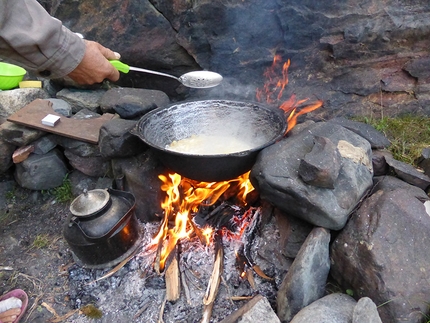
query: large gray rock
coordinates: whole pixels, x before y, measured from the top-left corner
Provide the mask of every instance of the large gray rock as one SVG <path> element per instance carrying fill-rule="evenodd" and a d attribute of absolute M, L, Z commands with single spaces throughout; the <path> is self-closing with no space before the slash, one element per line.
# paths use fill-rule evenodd
<path fill-rule="evenodd" d="M 274 213 L 279 229 L 279 238 L 278 243 L 281 250 L 276 250 L 286 257 L 294 259 L 297 255 L 302 245 L 314 227 L 311 224 L 296 217 L 287 215 L 279 209 L 275 209 Z"/>
<path fill-rule="evenodd" d="M 130 130 L 134 128 L 136 124 L 136 121 L 120 119 L 115 119 L 105 123 L 100 130 L 99 143 L 99 147 L 101 155 L 106 158 L 122 158 L 140 154 L 148 148 L 148 147 L 141 139 L 136 136 L 131 134 Z"/>
<path fill-rule="evenodd" d="M 323 228 L 314 228 L 305 241 L 282 283 L 277 294 L 277 316 L 284 322 L 288 322 L 304 307 L 324 296 L 327 279 L 330 268 L 329 249 L 330 235 L 329 231 Z"/>
<path fill-rule="evenodd" d="M 50 98 L 48 99 L 52 104 L 52 108 L 55 112 L 64 116 L 68 117 L 72 116 L 72 108 L 70 104 L 64 100 L 55 98 Z"/>
<path fill-rule="evenodd" d="M 100 102 L 101 110 L 104 112 L 115 112 L 119 114 L 121 118 L 127 119 L 131 119 L 139 117 L 143 115 L 147 112 L 156 108 L 168 105 L 170 101 L 168 96 L 164 92 L 156 90 L 152 90 L 132 88 L 114 88 L 107 91 L 103 96 Z"/>
<path fill-rule="evenodd" d="M 161 190 L 161 181 L 157 176 L 161 174 L 166 174 L 166 169 L 162 166 L 154 155 L 151 150 L 150 150 L 136 156 L 118 159 L 112 159 L 112 166 L 115 179 L 121 181 L 123 185 L 123 189 L 130 192 L 136 196 L 136 216 L 143 222 L 147 222 L 157 220 L 156 215 L 160 215 L 164 212 L 161 208 L 160 201 L 162 201 L 164 194 Z"/>
<path fill-rule="evenodd" d="M 31 154 L 23 163 L 16 164 L 15 173 L 15 179 L 20 186 L 33 190 L 45 190 L 61 186 L 68 170 L 62 154 L 59 150 L 55 149 L 46 154 L 42 155 Z"/>
<path fill-rule="evenodd" d="M 16 146 L 22 147 L 27 145 L 41 137 L 47 133 L 44 131 L 20 125 L 12 122 L 7 121 L 0 125 L 0 137 L 5 141 Z"/>
<path fill-rule="evenodd" d="M 11 90 L 5 91 L 0 91 L 0 119 L 5 119 L 13 114 L 36 99 L 44 99 L 49 98 L 48 93 L 44 89 L 38 88 L 19 88 Z"/>
<path fill-rule="evenodd" d="M 60 91 L 56 94 L 57 98 L 66 101 L 71 106 L 73 114 L 83 109 L 88 109 L 95 112 L 100 112 L 100 102 L 101 98 L 106 91 L 107 90 L 85 90 L 81 89 L 65 88 Z"/>
<path fill-rule="evenodd" d="M 101 155 L 99 146 L 94 144 L 89 143 L 78 140 L 57 135 L 54 136 L 53 139 L 56 143 L 62 147 L 75 155 L 82 157 L 100 157 Z"/>
<path fill-rule="evenodd" d="M 353 312 L 357 302 L 351 297 L 345 294 L 336 293 L 334 294 L 330 294 L 322 298 L 321 298 L 304 308 L 298 313 L 294 317 L 289 323 L 352 323 Z"/>
<path fill-rule="evenodd" d="M 354 121 L 343 117 L 334 118 L 329 120 L 329 122 L 335 123 L 340 125 L 356 133 L 366 139 L 371 145 L 372 149 L 383 149 L 389 147 L 391 144 L 389 140 L 380 132 L 376 130 L 372 125 L 361 122 Z"/>
<path fill-rule="evenodd" d="M 406 182 L 412 185 L 419 187 L 424 190 L 427 190 L 430 186 L 430 177 L 417 170 L 416 168 L 409 164 L 396 160 L 392 157 L 386 156 L 385 160 L 387 164 L 394 173 L 400 178 Z"/>
<path fill-rule="evenodd" d="M 34 148 L 34 153 L 39 155 L 46 154 L 57 146 L 57 144 L 55 140 L 55 135 L 50 134 L 40 138 L 33 142 L 32 141 L 32 145 Z"/>
<path fill-rule="evenodd" d="M 104 176 L 112 177 L 112 172 L 110 160 L 100 156 L 88 156 L 84 157 L 80 155 L 76 154 L 71 151 L 66 149 L 64 153 L 72 167 L 89 176 L 96 177 L 106 177 Z"/>
<path fill-rule="evenodd" d="M 269 301 L 265 298 L 261 296 L 261 299 L 257 302 L 247 311 L 243 314 L 241 318 L 236 321 L 239 323 L 253 323 L 257 322 L 274 323 L 280 323 L 280 320 L 274 312 L 270 305 Z"/>
<path fill-rule="evenodd" d="M 430 217 L 423 202 L 428 201 L 425 192 L 397 179 L 388 177 L 379 179 L 374 189 L 374 193 L 364 201 L 360 207 L 351 217 L 347 224 L 334 241 L 331 248 L 331 276 L 344 288 L 352 289 L 356 297 L 370 297 L 377 305 L 385 304 L 377 308 L 383 322 L 398 323 L 402 322 L 413 323 L 422 322 L 423 316 L 430 314 L 427 301 L 430 297 L 430 286 L 426 283 L 430 278 L 428 269 L 430 265 L 430 256 L 427 249 L 430 242 Z"/>
<path fill-rule="evenodd" d="M 354 309 L 353 314 L 353 318 L 352 323 L 364 323 L 362 322 L 371 323 L 382 323 L 382 322 L 379 316 L 376 305 L 371 299 L 367 297 L 364 297 L 359 299 Z"/>
<path fill-rule="evenodd" d="M 298 217 L 315 225 L 335 230 L 341 229 L 345 224 L 349 215 L 372 185 L 372 162 L 370 144 L 360 136 L 341 126 L 334 124 L 321 122 L 309 126 L 304 130 L 293 136 L 288 137 L 266 148 L 259 154 L 256 162 L 251 171 L 251 180 L 260 193 L 260 197 L 269 201 L 288 214 Z M 307 184 L 303 181 L 298 172 L 301 162 L 314 146 L 314 141 L 316 136 L 327 138 L 334 144 L 341 157 L 341 168 L 332 188 L 324 188 Z"/>

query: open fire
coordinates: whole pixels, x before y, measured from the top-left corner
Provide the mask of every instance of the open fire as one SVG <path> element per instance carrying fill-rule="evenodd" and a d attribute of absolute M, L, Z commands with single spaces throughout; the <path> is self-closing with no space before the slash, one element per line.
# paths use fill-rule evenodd
<path fill-rule="evenodd" d="M 253 266 L 251 258 L 247 253 L 247 245 L 241 238 L 253 230 L 254 221 L 258 214 L 257 208 L 251 206 L 254 188 L 250 182 L 249 172 L 235 179 L 221 182 L 200 182 L 181 177 L 179 174 L 160 175 L 159 177 L 162 182 L 161 189 L 167 194 L 161 205 L 165 212 L 157 233 L 148 245 L 144 247 L 142 255 L 146 258 L 153 259 L 152 267 L 157 274 L 164 276 L 166 285 L 166 294 L 165 301 L 176 301 L 180 298 L 181 285 L 186 279 L 181 277 L 180 263 L 184 263 L 179 252 L 183 244 L 201 244 L 192 249 L 210 248 L 213 252 L 215 258 L 213 262 L 212 273 L 207 284 L 206 290 L 201 301 L 204 306 L 201 322 L 210 322 L 212 310 L 223 275 L 224 267 L 224 243 L 230 243 L 235 246 L 237 275 L 244 279 L 248 278 L 246 268 L 257 268 L 256 273 L 262 273 L 257 266 Z M 263 274 L 263 277 L 271 279 Z"/>
<path fill-rule="evenodd" d="M 246 280 L 253 286 L 253 273 L 257 274 L 263 280 L 269 281 L 273 279 L 266 275 L 252 259 L 247 241 L 251 241 L 259 222 L 260 208 L 253 205 L 256 200 L 257 194 L 249 179 L 250 171 L 234 179 L 220 182 L 201 182 L 185 178 L 178 174 L 158 175 L 161 182 L 161 189 L 167 194 L 161 205 L 164 212 L 158 231 L 152 239 L 144 248 L 143 254 L 153 260 L 152 266 L 157 275 L 165 275 L 167 301 L 176 301 L 180 294 L 180 251 L 182 243 L 186 241 L 198 241 L 203 248 L 213 248 L 214 259 L 212 272 L 203 299 L 204 309 L 202 322 L 209 322 L 213 306 L 223 274 L 224 249 L 223 244 L 227 241 L 232 242 L 236 259 L 237 274 L 241 279 Z M 282 63 L 280 55 L 275 55 L 272 66 L 264 73 L 267 81 L 262 89 L 258 89 L 256 94 L 258 102 L 263 100 L 272 105 L 282 100 L 285 88 L 288 83 L 288 69 L 290 65 L 290 61 Z M 284 111 L 288 125 L 285 134 L 295 126 L 299 116 L 312 111 L 322 106 L 322 101 L 317 101 L 308 105 L 304 105 L 309 99 L 298 100 L 294 94 L 278 107 Z"/>
<path fill-rule="evenodd" d="M 234 205 L 247 205 L 246 196 L 254 190 L 249 180 L 249 172 L 235 179 L 221 182 L 206 183 L 208 182 L 199 182 L 183 178 L 178 174 L 169 174 L 169 176 L 160 175 L 159 177 L 163 183 L 161 188 L 166 194 L 165 201 L 161 203 L 164 210 L 164 216 L 158 234 L 153 238 L 152 246 L 157 246 L 157 252 L 155 268 L 158 273 L 164 270 L 165 264 L 167 259 L 176 246 L 180 239 L 188 238 L 195 234 L 203 245 L 209 245 L 214 238 L 213 236 L 216 230 L 221 230 L 234 229 L 228 230 L 230 236 L 240 235 L 246 225 L 246 220 L 240 219 L 238 215 L 233 215 L 226 221 L 210 221 L 211 209 L 213 215 L 223 216 L 220 206 L 213 208 L 219 200 L 226 200 L 232 197 L 235 197 Z M 196 217 L 204 221 L 197 222 L 193 220 Z"/>
<path fill-rule="evenodd" d="M 288 83 L 288 70 L 290 66 L 290 59 L 283 63 L 280 55 L 275 55 L 271 67 L 267 68 L 264 74 L 266 81 L 262 89 L 257 89 L 256 94 L 256 98 L 258 102 L 265 101 L 270 104 L 276 104 L 277 102 L 281 102 L 284 95 L 284 90 Z M 297 100 L 296 95 L 292 94 L 289 98 L 282 103 L 279 107 L 287 116 L 287 120 L 288 126 L 285 133 L 288 133 L 297 123 L 298 116 L 314 111 L 322 106 L 323 102 L 319 100 L 309 105 L 305 105 L 309 98 Z"/>

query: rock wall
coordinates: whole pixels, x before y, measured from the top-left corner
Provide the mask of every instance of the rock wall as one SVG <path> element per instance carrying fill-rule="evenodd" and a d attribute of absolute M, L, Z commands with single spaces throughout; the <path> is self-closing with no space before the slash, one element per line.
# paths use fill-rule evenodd
<path fill-rule="evenodd" d="M 129 64 L 179 75 L 194 69 L 208 69 L 221 73 L 225 78 L 223 85 L 211 90 L 189 91 L 174 80 L 135 73 L 124 75 L 120 81 L 122 85 L 163 90 L 172 98 L 216 97 L 255 100 L 255 89 L 264 84 L 263 72 L 271 64 L 275 54 L 280 54 L 283 60 L 291 59 L 289 72 L 290 82 L 284 97 L 288 98 L 294 92 L 298 98 L 322 99 L 325 106 L 312 114 L 321 116 L 358 115 L 378 116 L 396 115 L 407 112 L 428 115 L 430 110 L 427 106 L 429 100 L 430 72 L 426 67 L 430 59 L 430 3 L 425 0 L 412 1 L 404 0 L 345 0 L 327 1 L 293 0 L 289 1 L 261 0 L 234 1 L 230 0 L 177 0 L 125 1 L 65 0 L 59 1 L 41 0 L 44 6 L 68 27 L 121 53 L 123 61 Z"/>

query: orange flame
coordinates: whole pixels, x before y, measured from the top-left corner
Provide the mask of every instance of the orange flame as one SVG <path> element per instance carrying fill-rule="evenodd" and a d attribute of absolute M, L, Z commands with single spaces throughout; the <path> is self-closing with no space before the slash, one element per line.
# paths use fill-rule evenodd
<path fill-rule="evenodd" d="M 199 205 L 211 206 L 235 183 L 239 189 L 237 196 L 246 205 L 246 195 L 250 192 L 254 190 L 249 180 L 249 172 L 235 179 L 221 182 L 214 182 L 210 183 L 193 181 L 188 179 L 183 178 L 178 174 L 169 174 L 168 177 L 159 174 L 159 177 L 162 182 L 161 188 L 166 194 L 166 198 L 161 204 L 164 211 L 164 217 L 158 233 L 153 239 L 153 245 L 162 242 L 162 248 L 160 254 L 160 270 L 163 270 L 166 261 L 169 255 L 174 249 L 180 239 L 188 238 L 193 234 L 195 227 L 191 222 L 193 213 L 197 212 Z M 213 228 L 207 227 L 200 232 L 206 244 L 210 243 L 213 232 Z M 173 221 L 174 225 L 171 229 L 168 224 Z"/>
<path fill-rule="evenodd" d="M 274 55 L 273 62 L 271 67 L 266 69 L 266 70 L 263 74 L 267 81 L 265 83 L 263 89 L 257 89 L 257 94 L 256 92 L 257 99 L 260 103 L 264 95 L 266 102 L 271 103 L 275 103 L 275 101 L 280 100 L 283 94 L 284 89 L 288 83 L 288 69 L 290 65 L 290 59 L 282 65 L 281 75 L 279 75 L 280 66 L 279 65 L 282 59 L 281 55 Z"/>
<path fill-rule="evenodd" d="M 290 60 L 288 59 L 282 66 L 281 75 L 279 75 L 280 65 L 282 59 L 280 55 L 275 55 L 271 67 L 267 68 L 263 75 L 266 77 L 266 81 L 262 89 L 257 89 L 256 93 L 256 97 L 259 102 L 261 102 L 265 96 L 265 101 L 270 104 L 276 103 L 282 99 L 283 93 L 285 88 L 288 83 L 288 70 L 290 66 Z M 297 118 L 301 115 L 313 111 L 322 106 L 323 102 L 319 100 L 312 104 L 303 108 L 298 112 L 295 111 L 309 99 L 296 100 L 296 96 L 293 94 L 289 99 L 283 102 L 280 106 L 284 113 L 289 115 L 287 119 L 288 126 L 285 134 L 289 132 L 297 123 Z M 276 96 L 276 100 L 272 99 Z"/>

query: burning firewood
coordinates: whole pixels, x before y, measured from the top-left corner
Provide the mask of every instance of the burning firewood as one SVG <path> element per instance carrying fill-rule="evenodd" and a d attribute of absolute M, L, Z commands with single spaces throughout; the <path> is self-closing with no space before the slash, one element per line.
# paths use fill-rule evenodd
<path fill-rule="evenodd" d="M 221 280 L 222 273 L 223 269 L 223 261 L 224 253 L 222 243 L 221 234 L 218 230 L 214 237 L 215 249 L 215 258 L 214 265 L 213 269 L 205 295 L 203 302 L 206 306 L 211 303 L 215 300 Z"/>
<path fill-rule="evenodd" d="M 166 297 L 167 301 L 174 302 L 175 302 L 179 299 L 180 295 L 180 285 L 179 266 L 177 256 L 177 250 L 174 252 L 174 256 L 167 269 L 165 274 L 166 290 Z"/>
<path fill-rule="evenodd" d="M 204 306 L 203 317 L 201 323 L 209 323 L 211 315 L 214 302 L 218 293 L 218 289 L 222 278 L 223 268 L 223 264 L 224 252 L 222 244 L 222 240 L 221 231 L 217 231 L 214 236 L 215 250 L 215 258 L 213 270 L 211 275 L 205 295 L 203 301 Z"/>

